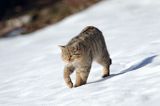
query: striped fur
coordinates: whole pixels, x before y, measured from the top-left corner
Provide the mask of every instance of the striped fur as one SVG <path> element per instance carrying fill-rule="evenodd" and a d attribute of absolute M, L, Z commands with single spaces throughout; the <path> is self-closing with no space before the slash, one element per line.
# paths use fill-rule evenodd
<path fill-rule="evenodd" d="M 70 76 L 75 69 L 76 71 L 76 83 L 74 86 L 77 87 L 86 84 L 87 80 L 91 67 L 93 60 L 94 60 L 103 66 L 103 76 L 101 77 L 105 77 L 109 76 L 109 69 L 112 62 L 111 61 L 110 56 L 107 49 L 104 38 L 101 31 L 95 27 L 91 26 L 89 26 L 84 29 L 83 29 L 79 35 L 73 38 L 69 41 L 67 45 L 63 46 L 60 46 L 62 51 L 62 59 L 67 63 L 64 69 L 64 79 L 68 87 L 72 88 L 73 86 L 73 84 L 71 80 Z"/>

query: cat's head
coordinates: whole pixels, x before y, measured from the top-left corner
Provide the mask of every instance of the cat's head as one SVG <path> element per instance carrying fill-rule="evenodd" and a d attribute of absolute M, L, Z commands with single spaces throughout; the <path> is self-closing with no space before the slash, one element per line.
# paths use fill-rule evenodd
<path fill-rule="evenodd" d="M 61 56 L 63 60 L 63 61 L 67 62 L 67 63 L 75 61 L 80 59 L 82 55 L 82 52 L 80 48 L 76 46 L 60 46 L 61 50 Z"/>

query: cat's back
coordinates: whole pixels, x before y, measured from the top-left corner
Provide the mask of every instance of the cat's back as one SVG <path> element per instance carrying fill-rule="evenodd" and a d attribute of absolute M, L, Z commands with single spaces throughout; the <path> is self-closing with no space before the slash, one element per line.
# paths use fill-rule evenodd
<path fill-rule="evenodd" d="M 99 29 L 93 26 L 88 26 L 84 28 L 78 35 L 71 39 L 68 43 L 68 45 L 71 45 L 75 43 L 87 41 L 85 42 L 89 41 L 87 40 L 99 39 L 103 38 L 102 33 Z"/>
<path fill-rule="evenodd" d="M 81 32 L 81 33 L 90 32 L 101 32 L 99 29 L 93 26 L 88 26 L 84 28 Z"/>
<path fill-rule="evenodd" d="M 102 34 L 102 32 L 97 28 L 93 26 L 87 26 L 87 27 L 83 29 L 79 35 L 80 36 L 88 37 L 92 37 L 95 36 L 93 37 L 97 36 L 101 36 Z"/>

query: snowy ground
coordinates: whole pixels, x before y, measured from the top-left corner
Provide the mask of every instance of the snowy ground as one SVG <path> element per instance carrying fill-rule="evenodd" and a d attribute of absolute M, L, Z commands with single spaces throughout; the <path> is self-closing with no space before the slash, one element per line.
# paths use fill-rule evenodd
<path fill-rule="evenodd" d="M 38 31 L 27 36 L 19 36 L 14 38 L 4 39 L 0 39 L 0 106 L 160 106 L 160 32 L 160 0 L 106 0 L 92 7 L 85 11 L 69 17 L 57 24 Z M 60 50 L 57 45 L 66 43 L 70 39 L 81 31 L 86 25 L 93 25 L 98 27 L 103 32 L 113 63 L 111 67 L 111 76 L 105 79 L 101 79 L 101 74 L 100 72 L 101 68 L 98 64 L 94 63 L 89 77 L 88 84 L 85 85 L 78 88 L 68 89 L 65 85 L 63 79 L 63 69 L 64 65 L 60 57 Z M 75 82 L 75 77 L 73 74 L 72 78 Z"/>

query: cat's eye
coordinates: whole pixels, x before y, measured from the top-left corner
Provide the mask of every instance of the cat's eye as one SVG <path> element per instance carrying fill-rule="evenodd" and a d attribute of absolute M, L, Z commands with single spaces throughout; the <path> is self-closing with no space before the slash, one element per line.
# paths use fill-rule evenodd
<path fill-rule="evenodd" d="M 72 55 L 76 55 L 79 56 L 81 54 L 76 53 Z"/>
<path fill-rule="evenodd" d="M 77 48 L 78 51 L 82 49 L 78 48 Z"/>

